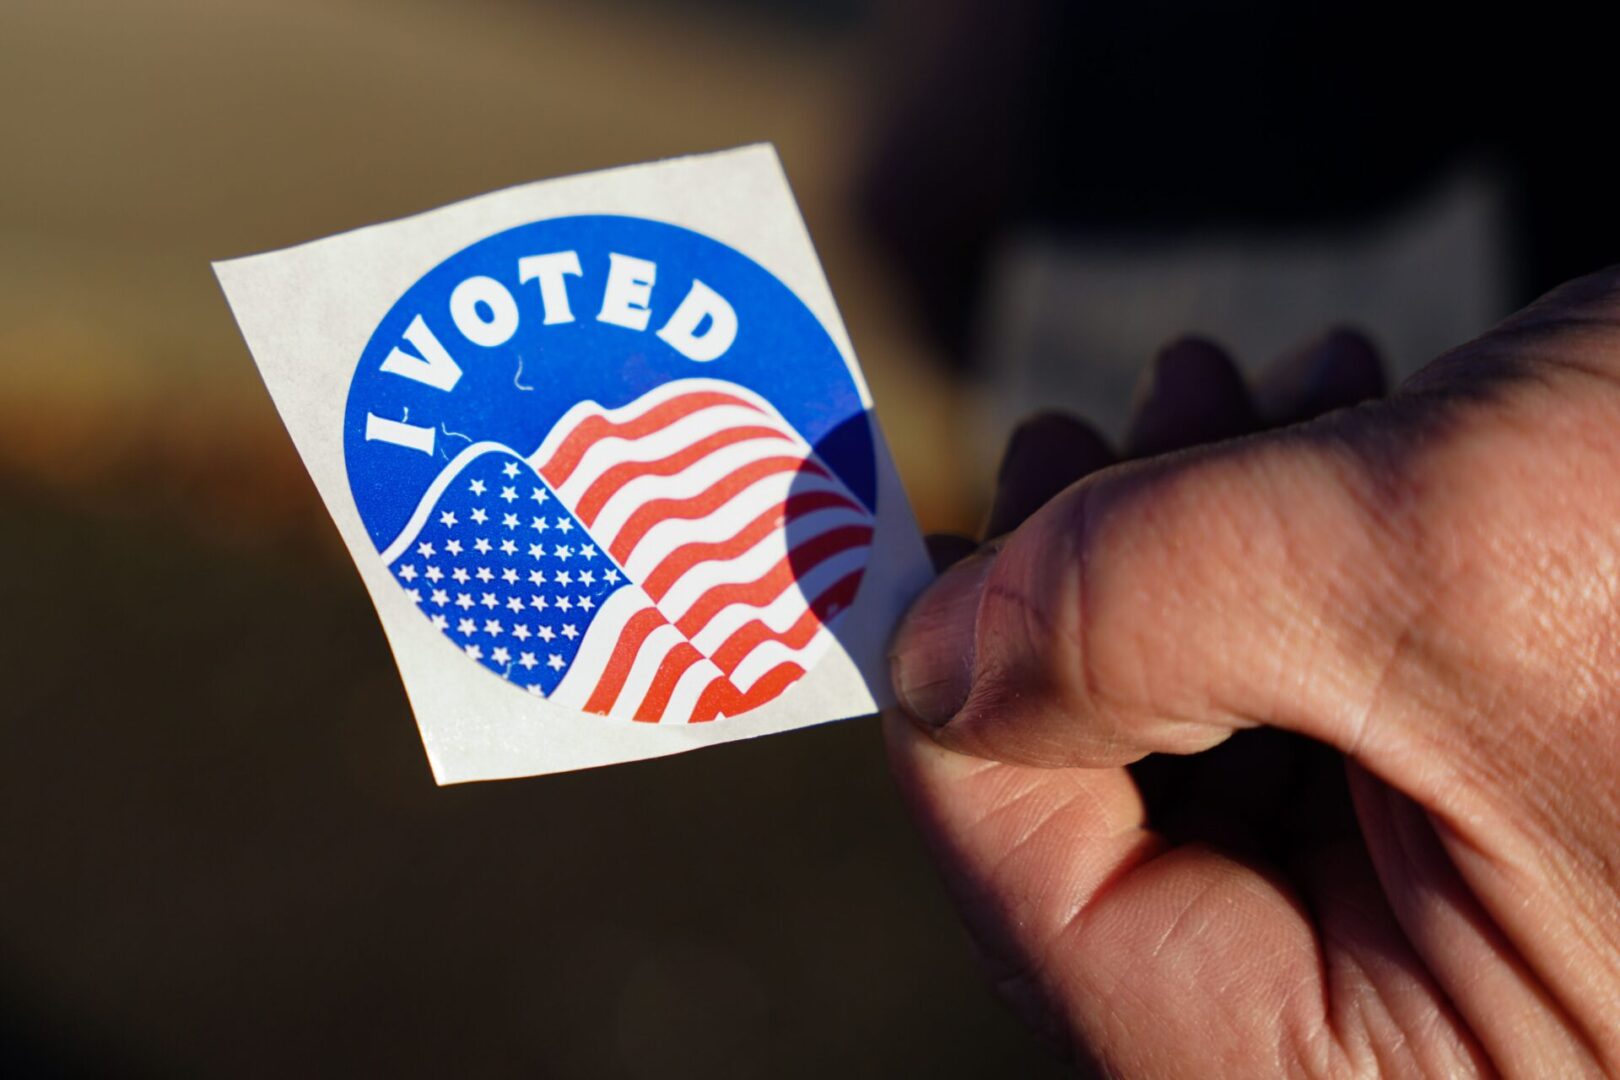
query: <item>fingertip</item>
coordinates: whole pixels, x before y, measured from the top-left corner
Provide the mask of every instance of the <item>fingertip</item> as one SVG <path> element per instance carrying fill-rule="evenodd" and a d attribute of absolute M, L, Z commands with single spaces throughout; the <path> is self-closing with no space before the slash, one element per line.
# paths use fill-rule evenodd
<path fill-rule="evenodd" d="M 1127 457 L 1146 457 L 1242 435 L 1254 429 L 1256 421 L 1254 407 L 1242 375 L 1226 350 L 1206 339 L 1188 335 L 1163 348 L 1143 376 L 1125 443 Z"/>
<path fill-rule="evenodd" d="M 1270 365 L 1256 382 L 1255 399 L 1263 422 L 1274 426 L 1304 421 L 1333 410 L 1383 396 L 1387 388 L 1380 352 L 1367 336 L 1355 328 L 1339 326 L 1293 350 Z"/>
<path fill-rule="evenodd" d="M 1084 476 L 1113 464 L 1117 457 L 1107 442 L 1092 426 L 1077 418 L 1060 412 L 1040 412 L 1021 422 L 1010 437 L 998 472 L 997 488 L 986 524 L 985 535 L 993 537 L 1011 531 L 1057 494 Z"/>
<path fill-rule="evenodd" d="M 976 646 L 977 618 L 984 582 L 994 564 L 994 552 L 981 552 L 954 565 L 920 596 L 900 623 L 890 650 L 891 679 L 899 704 L 913 719 L 931 729 L 946 724 L 965 702 L 971 686 Z"/>
<path fill-rule="evenodd" d="M 942 574 L 952 566 L 973 554 L 980 546 L 975 540 L 957 534 L 943 533 L 925 535 L 924 542 L 936 574 Z"/>
<path fill-rule="evenodd" d="M 930 778 L 947 781 L 970 773 L 984 766 L 983 760 L 965 755 L 947 748 L 934 738 L 932 730 L 926 728 L 901 709 L 888 709 L 881 715 L 881 722 L 886 750 L 895 779 L 908 794 L 915 788 L 924 772 Z"/>

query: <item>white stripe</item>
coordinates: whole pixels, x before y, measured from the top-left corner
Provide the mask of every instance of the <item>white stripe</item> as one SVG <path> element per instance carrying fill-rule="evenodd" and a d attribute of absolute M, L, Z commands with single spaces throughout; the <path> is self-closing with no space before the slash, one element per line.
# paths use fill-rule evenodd
<path fill-rule="evenodd" d="M 749 550 L 731 559 L 705 562 L 681 578 L 658 602 L 659 608 L 671 622 L 677 622 L 710 591 L 720 586 L 753 582 L 762 576 L 789 554 L 782 533 L 778 531 L 765 536 Z"/>
<path fill-rule="evenodd" d="M 597 480 L 612 467 L 629 462 L 653 462 L 672 455 L 704 439 L 727 430 L 748 427 L 766 427 L 782 436 L 777 441 L 792 446 L 802 454 L 809 450 L 791 430 L 773 424 L 755 409 L 739 405 L 722 405 L 705 408 L 689 415 L 656 432 L 635 438 L 613 436 L 601 439 L 592 445 L 565 482 L 557 489 L 558 495 L 570 506 L 574 505 Z"/>
<path fill-rule="evenodd" d="M 768 641 L 753 649 L 732 673 L 731 680 L 742 692 L 747 693 L 761 677 L 785 661 L 795 662 L 806 671 L 810 670 L 815 662 L 825 651 L 831 640 L 831 634 L 823 627 L 802 648 L 792 649 L 778 641 Z"/>
<path fill-rule="evenodd" d="M 710 567 L 721 567 L 738 559 L 745 559 L 762 544 L 776 544 L 776 558 L 781 559 L 789 552 L 831 531 L 851 525 L 867 525 L 867 521 L 856 517 L 846 508 L 834 507 L 796 517 L 787 528 L 776 528 L 763 536 L 745 551 L 723 559 L 704 559 L 691 564 L 664 592 L 664 600 L 681 591 L 683 584 L 694 574 L 706 581 L 699 588 L 709 589 Z M 801 576 L 811 568 L 801 563 L 794 568 L 795 576 Z"/>
<path fill-rule="evenodd" d="M 601 607 L 588 629 L 572 664 L 549 698 L 556 703 L 579 709 L 589 700 L 613 653 L 625 624 L 640 611 L 653 606 L 639 585 L 630 584 L 613 593 Z"/>
<path fill-rule="evenodd" d="M 626 523 L 644 504 L 655 500 L 688 499 L 702 494 L 738 470 L 758 461 L 772 458 L 800 456 L 790 447 L 778 442 L 758 440 L 727 447 L 700 460 L 679 473 L 669 476 L 644 476 L 628 483 L 606 502 L 594 521 L 585 523 L 592 534 L 610 548 Z M 782 471 L 784 475 L 800 477 L 800 486 L 808 490 L 831 483 L 824 478 L 790 468 Z"/>
<path fill-rule="evenodd" d="M 688 723 L 705 690 L 717 679 L 724 679 L 724 675 L 709 657 L 704 657 L 689 668 L 681 677 L 671 695 L 663 716 L 665 722 Z"/>
<path fill-rule="evenodd" d="M 594 400 L 580 402 L 568 410 L 553 427 L 541 444 L 529 457 L 537 466 L 549 461 L 577 426 L 592 416 L 600 416 L 615 424 L 626 422 L 671 399 L 695 392 L 717 392 L 727 394 L 759 407 L 764 414 L 780 419 L 780 414 L 762 398 L 742 387 L 722 380 L 695 378 L 667 383 L 618 408 L 606 409 Z"/>
<path fill-rule="evenodd" d="M 843 493 L 840 489 L 822 478 L 803 473 L 781 472 L 746 486 L 704 518 L 692 519 L 673 517 L 659 519 L 630 549 L 624 562 L 638 567 L 643 578 L 651 574 L 674 548 L 671 542 L 676 531 L 664 526 L 695 521 L 708 521 L 707 534 L 680 538 L 702 542 L 727 540 L 739 535 L 758 514 L 753 511 L 752 496 L 745 505 L 738 502 L 741 497 L 754 491 L 756 485 L 771 480 L 785 487 L 794 495 L 813 491 Z M 794 520 L 791 539 L 796 544 L 805 539 Z M 779 524 L 773 535 L 785 540 L 787 531 Z M 774 501 L 780 503 L 786 495 L 780 488 L 770 494 L 780 496 Z M 870 518 L 863 515 L 856 521 L 870 524 Z"/>
<path fill-rule="evenodd" d="M 784 503 L 793 493 L 800 474 L 784 473 L 767 476 L 748 486 L 710 514 L 696 519 L 672 518 L 655 525 L 632 551 L 623 569 L 636 580 L 645 581 L 670 554 L 688 544 L 721 542 L 734 536 L 765 512 Z M 871 524 L 871 516 L 857 505 L 823 508 L 794 518 L 787 528 L 794 536 L 800 535 L 800 525 L 815 515 L 837 514 L 847 518 L 846 524 Z"/>
<path fill-rule="evenodd" d="M 699 518 L 671 518 L 657 524 L 647 531 L 624 565 L 624 570 L 635 580 L 644 581 L 670 553 L 689 543 L 714 541 L 735 535 L 745 525 L 773 506 L 778 506 L 787 498 L 796 478 L 795 473 L 780 473 L 764 477 L 747 486 L 709 514 Z"/>
<path fill-rule="evenodd" d="M 416 509 L 400 533 L 381 553 L 384 564 L 390 564 L 412 545 L 442 493 L 461 471 L 475 459 L 487 453 L 504 452 L 521 457 L 507 445 L 491 441 L 483 441 L 471 445 L 459 453 L 435 478 L 426 490 Z"/>
<path fill-rule="evenodd" d="M 632 669 L 622 685 L 618 696 L 610 710 L 610 716 L 634 717 L 665 658 L 674 648 L 685 641 L 684 636 L 674 627 L 664 623 L 653 630 L 644 640 L 634 659 Z"/>
<path fill-rule="evenodd" d="M 816 597 L 849 574 L 864 566 L 866 551 L 865 547 L 847 551 L 818 565 L 791 587 L 765 606 L 737 603 L 726 606 L 694 636 L 693 643 L 703 654 L 713 656 L 733 633 L 756 618 L 774 632 L 784 632 L 806 612 Z"/>
<path fill-rule="evenodd" d="M 747 552 L 731 560 L 705 562 L 686 575 L 658 601 L 659 608 L 672 623 L 677 622 L 708 593 L 719 586 L 752 582 L 762 577 L 790 553 L 783 535 L 777 532 L 769 535 Z M 864 566 L 868 544 L 856 544 L 824 560 L 813 569 L 819 571 L 822 565 L 847 566 L 846 572 Z M 801 568 L 799 572 L 808 578 L 812 568 Z"/>

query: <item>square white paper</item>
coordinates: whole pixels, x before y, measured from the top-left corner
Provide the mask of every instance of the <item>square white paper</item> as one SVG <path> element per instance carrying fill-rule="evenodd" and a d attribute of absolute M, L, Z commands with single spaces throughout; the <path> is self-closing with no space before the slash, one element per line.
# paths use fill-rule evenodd
<path fill-rule="evenodd" d="M 267 387 L 371 595 L 400 670 L 439 783 L 533 775 L 650 757 L 874 712 L 890 701 L 884 648 L 896 618 L 932 573 L 839 314 L 773 147 L 761 146 L 533 183 L 284 250 L 215 263 L 215 270 Z"/>

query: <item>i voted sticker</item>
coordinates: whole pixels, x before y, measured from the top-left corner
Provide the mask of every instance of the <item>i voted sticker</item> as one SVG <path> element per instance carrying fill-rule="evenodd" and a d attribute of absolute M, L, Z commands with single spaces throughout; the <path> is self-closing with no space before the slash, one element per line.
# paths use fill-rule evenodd
<path fill-rule="evenodd" d="M 761 146 L 524 185 L 405 219 L 214 267 L 266 383 L 377 608 L 439 782 L 529 775 L 644 758 L 871 713 L 891 701 L 884 650 L 895 622 L 932 573 L 844 329 L 773 149 Z"/>
<path fill-rule="evenodd" d="M 530 223 L 478 241 L 424 274 L 380 321 L 354 370 L 344 427 L 344 455 L 353 498 L 381 560 L 413 605 L 462 657 L 514 688 L 589 714 L 658 723 L 707 722 L 738 715 L 774 699 L 814 667 L 861 586 L 874 531 L 876 495 L 871 433 L 861 397 L 836 346 L 802 301 L 763 267 L 722 243 L 678 226 L 625 216 L 577 216 Z"/>

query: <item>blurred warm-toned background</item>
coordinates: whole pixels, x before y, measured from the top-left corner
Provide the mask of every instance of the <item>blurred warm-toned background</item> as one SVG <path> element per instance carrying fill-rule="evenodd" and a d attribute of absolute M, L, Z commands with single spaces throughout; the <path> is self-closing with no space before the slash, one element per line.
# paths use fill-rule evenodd
<path fill-rule="evenodd" d="M 1403 4 L 1320 11 L 1264 0 L 1224 7 L 961 0 L 8 0 L 0 5 L 0 991 L 0 1067 L 13 1075 L 1027 1076 L 1057 1069 L 1036 1040 L 994 1002 L 887 782 L 876 724 L 868 719 L 668 760 L 545 779 L 436 790 L 375 619 L 256 376 L 210 273 L 209 260 L 275 248 L 527 180 L 767 139 L 778 145 L 865 368 L 898 464 L 925 528 L 971 530 L 981 514 L 1000 436 L 1031 405 L 1080 409 L 1117 437 L 1139 372 L 1162 339 L 1186 329 L 1216 335 L 1253 367 L 1337 320 L 1362 326 L 1406 372 L 1559 278 L 1614 257 L 1608 185 L 1577 119 L 1525 90 L 1537 70 L 1577 82 L 1544 89 L 1584 100 L 1598 71 L 1551 29 L 1413 20 Z M 1531 58 L 1503 68 L 1488 59 L 1505 41 Z"/>
<path fill-rule="evenodd" d="M 977 981 L 965 944 L 889 790 L 875 724 L 868 721 L 666 761 L 530 782 L 435 789 L 377 623 L 260 384 L 208 268 L 212 259 L 277 247 L 527 180 L 769 138 L 779 146 L 879 397 L 909 402 L 886 420 L 922 512 L 938 525 L 970 521 L 974 506 L 950 484 L 952 394 L 848 209 L 846 194 L 868 123 L 873 10 L 858 3 L 785 5 L 387 0 L 114 0 L 0 4 L 0 540 L 5 746 L 0 812 L 0 1058 L 36 1071 L 222 1075 L 750 1076 L 1038 1071 L 1046 1056 Z"/>

